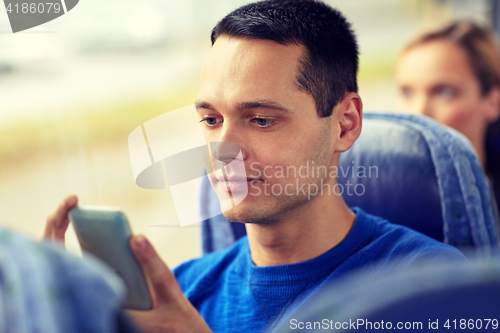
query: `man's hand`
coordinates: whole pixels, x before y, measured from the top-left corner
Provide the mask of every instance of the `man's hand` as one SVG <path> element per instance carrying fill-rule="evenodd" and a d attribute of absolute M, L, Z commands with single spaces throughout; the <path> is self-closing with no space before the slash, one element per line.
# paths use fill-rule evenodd
<path fill-rule="evenodd" d="M 180 288 L 174 275 L 160 258 L 153 247 L 144 236 L 139 235 L 131 237 L 131 246 L 145 273 L 149 281 L 153 300 L 153 309 L 148 311 L 142 311 L 130 310 L 129 313 L 135 321 L 146 332 L 194 332 L 199 333 L 208 332 L 212 332 L 204 320 L 198 312 L 185 297 Z"/>
<path fill-rule="evenodd" d="M 69 195 L 63 200 L 59 206 L 47 219 L 44 231 L 42 237 L 54 241 L 58 241 L 64 243 L 65 239 L 65 233 L 67 229 L 69 224 L 69 220 L 68 213 L 73 207 L 77 206 L 78 202 L 78 198 L 74 195 Z"/>

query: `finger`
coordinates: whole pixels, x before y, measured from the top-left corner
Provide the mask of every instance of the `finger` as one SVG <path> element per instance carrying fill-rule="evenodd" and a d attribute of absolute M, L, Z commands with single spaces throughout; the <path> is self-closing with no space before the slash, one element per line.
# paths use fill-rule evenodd
<path fill-rule="evenodd" d="M 131 236 L 131 246 L 146 275 L 147 275 L 150 281 L 156 301 L 159 305 L 171 302 L 174 302 L 182 304 L 182 300 L 184 300 L 184 296 L 180 288 L 174 275 L 162 260 L 148 240 L 143 235 Z"/>
<path fill-rule="evenodd" d="M 153 332 L 152 326 L 153 327 L 154 327 L 155 317 L 155 313 L 153 312 L 154 310 L 147 311 L 139 310 L 135 310 L 125 309 L 125 313 L 131 318 L 136 325 L 142 329 L 141 332 Z"/>
<path fill-rule="evenodd" d="M 64 241 L 66 231 L 69 224 L 69 219 L 68 214 L 69 210 L 76 206 L 78 202 L 78 198 L 74 195 L 69 195 L 64 199 L 56 210 L 48 217 L 43 235 L 44 238 L 48 238 L 57 240 Z"/>

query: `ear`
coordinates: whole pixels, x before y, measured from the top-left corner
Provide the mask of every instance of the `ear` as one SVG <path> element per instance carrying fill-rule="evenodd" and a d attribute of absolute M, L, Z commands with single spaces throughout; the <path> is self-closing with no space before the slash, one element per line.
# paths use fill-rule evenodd
<path fill-rule="evenodd" d="M 487 101 L 487 103 L 485 113 L 485 120 L 489 123 L 496 121 L 500 116 L 500 87 L 496 86 L 490 90 L 490 91 L 486 97 Z"/>
<path fill-rule="evenodd" d="M 348 94 L 337 104 L 335 112 L 338 113 L 334 120 L 338 123 L 334 126 L 339 126 L 340 130 L 336 138 L 335 147 L 335 151 L 343 152 L 349 149 L 359 136 L 362 128 L 362 101 L 360 97 L 357 93 L 352 92 Z"/>

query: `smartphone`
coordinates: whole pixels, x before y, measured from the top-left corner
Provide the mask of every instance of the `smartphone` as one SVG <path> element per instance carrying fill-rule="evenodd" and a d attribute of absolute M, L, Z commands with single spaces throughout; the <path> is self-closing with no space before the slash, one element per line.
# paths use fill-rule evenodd
<path fill-rule="evenodd" d="M 123 212 L 116 208 L 99 206 L 79 206 L 72 209 L 69 213 L 69 217 L 73 225 L 81 247 L 84 251 L 84 256 L 86 251 L 96 256 L 111 266 L 124 281 L 128 292 L 125 307 L 130 309 L 143 310 L 147 310 L 152 308 L 152 300 L 144 273 L 130 246 L 131 229 L 127 219 Z"/>

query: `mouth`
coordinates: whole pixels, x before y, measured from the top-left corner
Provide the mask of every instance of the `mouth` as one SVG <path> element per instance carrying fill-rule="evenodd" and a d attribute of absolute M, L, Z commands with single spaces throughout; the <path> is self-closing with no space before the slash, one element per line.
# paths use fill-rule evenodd
<path fill-rule="evenodd" d="M 259 181 L 263 179 L 258 178 L 241 176 L 237 175 L 229 175 L 216 174 L 215 177 L 219 182 L 244 182 Z"/>
<path fill-rule="evenodd" d="M 263 182 L 263 180 L 259 178 L 243 177 L 238 177 L 230 176 L 225 179 L 224 180 L 223 176 L 218 177 L 216 178 L 220 185 L 225 186 L 228 192 L 231 193 L 240 192 L 244 192 L 242 191 L 248 192 L 248 188 L 249 188 L 254 184 L 258 182 Z"/>

